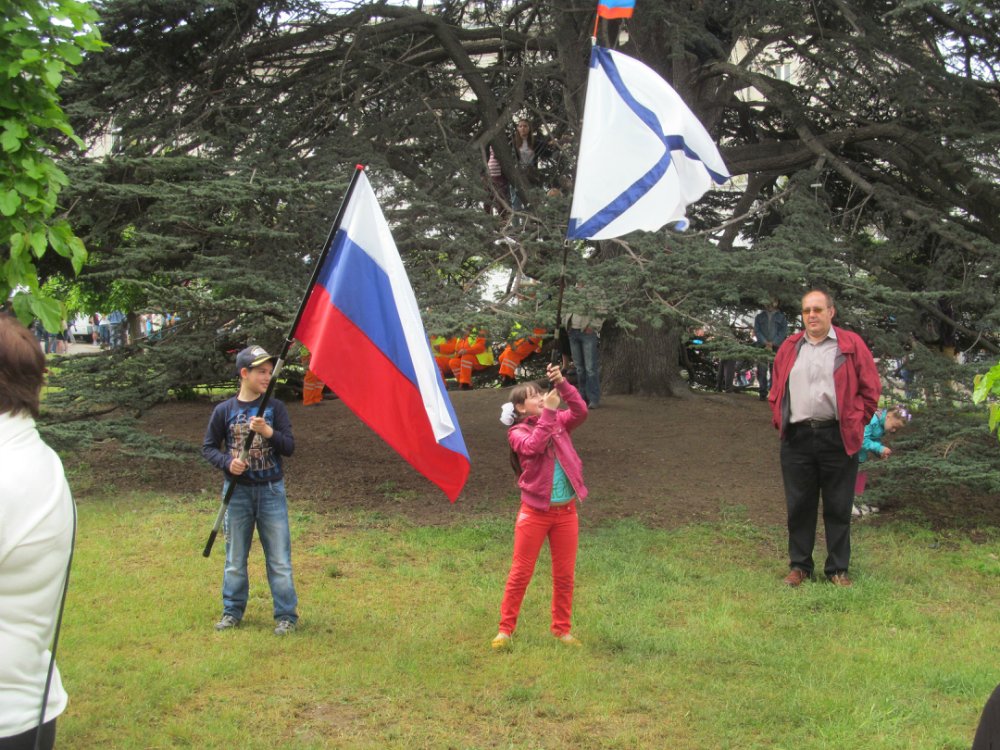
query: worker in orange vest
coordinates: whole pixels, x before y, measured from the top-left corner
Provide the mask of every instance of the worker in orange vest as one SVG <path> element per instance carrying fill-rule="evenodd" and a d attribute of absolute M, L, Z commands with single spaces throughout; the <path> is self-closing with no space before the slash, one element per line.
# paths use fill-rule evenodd
<path fill-rule="evenodd" d="M 463 390 L 472 389 L 472 372 L 484 369 L 494 364 L 493 352 L 485 337 L 486 331 L 473 327 L 467 336 L 457 340 L 453 358 L 449 360 L 449 366 L 459 384 L 459 388 Z"/>
<path fill-rule="evenodd" d="M 446 339 L 444 336 L 438 335 L 428 337 L 432 354 L 444 380 L 454 376 L 451 369 L 450 362 L 455 355 L 456 347 L 461 340 L 457 338 Z"/>
<path fill-rule="evenodd" d="M 324 383 L 309 367 L 311 358 L 311 354 L 303 348 L 300 356 L 300 360 L 305 370 L 303 385 L 303 406 L 309 406 L 314 405 L 322 402 L 323 398 Z"/>
<path fill-rule="evenodd" d="M 520 323 L 515 323 L 509 337 L 510 341 L 498 358 L 499 366 L 499 374 L 502 386 L 511 386 L 516 384 L 516 370 L 525 359 L 533 354 L 541 351 L 543 338 L 546 332 L 543 328 L 533 328 L 531 336 L 525 336 L 526 331 Z"/>

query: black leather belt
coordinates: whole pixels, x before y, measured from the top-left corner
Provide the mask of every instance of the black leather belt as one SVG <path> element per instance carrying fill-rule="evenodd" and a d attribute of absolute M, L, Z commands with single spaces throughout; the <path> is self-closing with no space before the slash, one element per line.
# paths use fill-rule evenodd
<path fill-rule="evenodd" d="M 800 427 L 808 427 L 813 429 L 830 428 L 838 426 L 838 420 L 825 420 L 809 419 L 793 423 L 792 426 L 797 428 Z"/>

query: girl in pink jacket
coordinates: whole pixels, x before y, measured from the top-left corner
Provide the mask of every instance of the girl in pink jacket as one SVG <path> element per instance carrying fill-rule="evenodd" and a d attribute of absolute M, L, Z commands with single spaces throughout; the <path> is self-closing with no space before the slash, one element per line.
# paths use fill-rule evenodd
<path fill-rule="evenodd" d="M 582 474 L 582 464 L 573 446 L 570 433 L 587 418 L 587 407 L 577 390 L 564 379 L 558 366 L 549 365 L 546 373 L 554 389 L 544 393 L 533 383 L 522 384 L 512 389 L 509 403 L 504 406 L 501 421 L 511 426 L 508 435 L 510 447 L 520 466 L 519 484 L 522 501 L 515 524 L 513 559 L 502 602 L 499 632 L 492 642 L 493 650 L 506 650 L 512 647 L 511 635 L 515 629 L 521 604 L 532 575 L 542 545 L 548 537 L 552 560 L 553 590 L 551 632 L 564 644 L 579 646 L 580 642 L 570 634 L 575 564 L 578 542 L 578 520 L 576 504 L 588 495 Z M 562 400 L 569 410 L 557 410 Z"/>

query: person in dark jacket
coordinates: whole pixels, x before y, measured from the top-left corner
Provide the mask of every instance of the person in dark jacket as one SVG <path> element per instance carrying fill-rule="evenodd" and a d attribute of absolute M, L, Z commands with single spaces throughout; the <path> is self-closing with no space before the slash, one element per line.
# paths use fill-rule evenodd
<path fill-rule="evenodd" d="M 788 335 L 788 325 L 786 316 L 779 308 L 779 303 L 776 298 L 772 298 L 767 307 L 755 316 L 754 325 L 754 330 L 757 346 L 764 348 L 771 356 L 778 349 Z M 766 400 L 769 388 L 770 378 L 771 360 L 762 360 L 757 363 L 757 375 L 760 400 Z"/>

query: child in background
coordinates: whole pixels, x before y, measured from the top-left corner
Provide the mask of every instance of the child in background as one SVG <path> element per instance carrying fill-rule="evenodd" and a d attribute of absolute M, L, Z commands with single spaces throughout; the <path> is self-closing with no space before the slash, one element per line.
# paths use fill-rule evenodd
<path fill-rule="evenodd" d="M 881 441 L 886 433 L 892 434 L 907 424 L 912 416 L 904 406 L 898 405 L 890 409 L 880 409 L 876 411 L 869 423 L 865 428 L 862 447 L 859 453 L 859 464 L 864 464 L 871 452 L 883 459 L 887 458 L 892 455 L 892 451 L 889 447 L 882 445 Z M 866 486 L 867 472 L 859 469 L 856 482 L 854 504 L 852 515 L 859 517 L 878 512 L 878 508 L 862 503 L 862 497 Z"/>
<path fill-rule="evenodd" d="M 509 426 L 508 442 L 520 468 L 519 483 L 522 501 L 515 524 L 513 559 L 502 602 L 499 630 L 491 645 L 495 651 L 510 650 L 520 608 L 544 540 L 548 537 L 552 560 L 553 591 L 551 633 L 566 645 L 579 646 L 580 642 L 570 634 L 575 565 L 578 542 L 578 520 L 576 504 L 587 496 L 587 489 L 583 481 L 581 461 L 573 446 L 569 433 L 586 420 L 588 409 L 577 389 L 565 380 L 558 365 L 549 364 L 546 375 L 554 388 L 544 394 L 534 382 L 514 386 L 508 403 L 503 406 L 501 421 Z M 567 403 L 568 410 L 557 410 L 561 399 Z"/>

